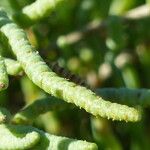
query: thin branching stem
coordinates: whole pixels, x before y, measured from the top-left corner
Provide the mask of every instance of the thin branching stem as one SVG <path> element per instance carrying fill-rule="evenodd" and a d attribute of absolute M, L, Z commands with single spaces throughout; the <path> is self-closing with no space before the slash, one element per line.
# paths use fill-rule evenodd
<path fill-rule="evenodd" d="M 35 119 L 40 115 L 45 113 L 49 111 L 65 109 L 66 108 L 69 106 L 68 103 L 66 103 L 54 97 L 48 97 L 50 98 L 45 98 L 37 100 L 36 100 L 32 103 L 26 106 L 15 115 L 13 119 L 13 123 L 18 124 L 31 124 L 34 120 Z"/>

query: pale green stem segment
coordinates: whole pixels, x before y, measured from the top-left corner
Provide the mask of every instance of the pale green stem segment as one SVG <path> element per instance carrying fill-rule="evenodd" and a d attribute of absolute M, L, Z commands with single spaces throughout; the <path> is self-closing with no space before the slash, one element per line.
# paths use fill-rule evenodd
<path fill-rule="evenodd" d="M 29 25 L 42 19 L 43 18 L 44 18 L 51 14 L 56 7 L 62 0 L 36 0 L 35 2 L 29 5 L 24 7 L 21 12 L 19 12 L 13 15 L 14 20 L 19 20 L 24 22 L 28 25 L 29 23 Z"/>
<path fill-rule="evenodd" d="M 137 89 L 121 88 L 101 88 L 103 89 L 98 89 L 97 88 L 96 93 L 101 96 L 105 99 L 107 99 L 111 101 L 115 101 L 123 104 L 133 105 L 131 106 L 139 105 L 145 107 L 150 106 L 150 89 Z"/>
<path fill-rule="evenodd" d="M 40 138 L 40 134 L 38 132 L 30 130 L 30 129 L 19 126 L 20 127 L 15 126 L 17 127 L 11 125 L 1 124 L 0 125 L 0 149 L 3 150 L 22 150 L 32 148 L 33 146 L 39 142 Z"/>
<path fill-rule="evenodd" d="M 98 148 L 96 144 L 94 143 L 92 143 L 80 140 L 70 139 L 66 137 L 64 137 L 52 135 L 45 133 L 46 138 L 50 141 L 48 148 L 45 150 L 98 150 Z M 45 143 L 44 139 L 43 141 L 41 141 L 40 147 L 38 144 L 37 147 L 33 150 L 41 150 L 41 148 L 40 148 L 41 146 L 43 150 L 44 149 L 43 146 L 44 145 L 43 142 Z M 44 132 L 43 135 L 44 137 Z M 41 133 L 42 135 L 42 132 Z"/>
<path fill-rule="evenodd" d="M 34 120 L 35 119 L 40 115 L 45 113 L 49 111 L 64 109 L 69 106 L 68 104 L 54 97 L 51 97 L 47 98 L 36 100 L 32 103 L 29 105 L 28 105 L 19 112 L 13 117 L 12 122 L 16 124 L 31 124 Z"/>
<path fill-rule="evenodd" d="M 111 101 L 116 102 L 116 101 L 122 104 L 126 104 L 131 105 L 133 106 L 138 105 L 146 107 L 150 105 L 150 90 L 148 89 L 138 89 L 120 88 L 103 88 L 101 89 L 97 89 L 96 92 L 99 95 L 103 98 Z M 69 106 L 65 103 L 64 103 L 56 98 L 52 97 L 48 98 L 42 99 L 37 100 L 24 108 L 14 116 L 13 121 L 15 123 L 20 124 L 25 124 L 32 123 L 36 117 L 37 117 L 41 114 L 48 112 L 46 111 L 51 111 L 59 109 L 61 109 L 61 108 L 63 104 L 63 108 Z"/>
<path fill-rule="evenodd" d="M 4 58 L 4 60 L 6 68 L 8 74 L 11 75 L 16 76 L 17 75 L 21 75 L 23 72 L 21 65 L 19 62 L 12 59 L 6 58 Z"/>
<path fill-rule="evenodd" d="M 0 127 L 0 149 L 3 150 L 22 150 L 26 149 L 35 150 L 98 150 L 97 146 L 96 144 L 84 141 L 66 138 L 67 137 L 54 136 L 56 135 L 51 135 L 40 130 L 32 127 L 30 126 L 15 125 L 1 124 Z"/>
<path fill-rule="evenodd" d="M 25 72 L 34 83 L 40 87 L 45 91 L 50 94 L 54 96 L 62 99 L 69 103 L 73 103 L 78 106 L 85 109 L 88 112 L 96 116 L 99 116 L 107 118 L 111 118 L 114 120 L 137 121 L 140 120 L 141 116 L 139 111 L 133 108 L 129 107 L 125 105 L 121 105 L 116 103 L 112 103 L 104 100 L 91 91 L 84 87 L 77 85 L 74 83 L 70 82 L 66 79 L 60 77 L 55 74 L 46 64 L 43 60 L 38 53 L 30 44 L 24 31 L 21 29 L 7 17 L 7 14 L 1 8 L 0 13 L 0 27 L 1 31 L 7 38 L 15 55 L 17 56 L 17 59 L 21 64 Z"/>
<path fill-rule="evenodd" d="M 42 131 L 35 128 L 31 128 L 34 130 L 40 133 L 41 137 L 40 143 L 33 148 L 33 150 L 42 150 L 40 149 L 45 150 L 98 150 L 98 148 L 96 144 L 94 143 L 92 143 L 80 140 L 73 139 L 65 137 L 57 136 L 46 133 L 45 133 Z"/>
<path fill-rule="evenodd" d="M 10 113 L 7 109 L 0 107 L 0 125 L 2 123 L 6 123 L 10 121 L 11 117 L 11 114 Z"/>
<path fill-rule="evenodd" d="M 9 82 L 7 73 L 4 61 L 3 57 L 0 55 L 0 91 L 6 89 L 8 86 Z"/>

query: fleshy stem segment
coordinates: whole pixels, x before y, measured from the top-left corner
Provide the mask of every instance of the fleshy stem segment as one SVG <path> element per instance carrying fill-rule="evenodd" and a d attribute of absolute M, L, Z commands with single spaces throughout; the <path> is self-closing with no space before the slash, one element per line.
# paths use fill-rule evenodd
<path fill-rule="evenodd" d="M 62 101 L 54 97 L 47 97 L 49 98 L 45 98 L 37 100 L 36 100 L 32 103 L 31 104 L 26 106 L 16 114 L 15 115 L 12 120 L 13 123 L 18 124 L 31 124 L 34 120 L 35 119 L 40 115 L 49 111 L 58 110 L 62 109 L 69 108 L 69 104 Z"/>
<path fill-rule="evenodd" d="M 8 124 L 11 119 L 11 115 L 9 111 L 8 110 L 4 108 L 0 108 L 0 149 L 3 150 L 23 150 L 27 149 L 38 150 L 45 150 L 43 149 L 52 150 L 65 150 L 63 149 L 72 150 L 76 150 L 74 149 L 83 150 L 96 150 L 98 149 L 96 144 L 80 140 L 72 139 L 64 137 L 58 136 L 53 135 L 49 134 L 37 129 L 30 126 L 16 125 Z"/>
<path fill-rule="evenodd" d="M 35 2 L 29 5 L 24 7 L 21 11 L 22 12 L 18 12 L 11 17 L 18 22 L 18 20 L 20 24 L 22 22 L 24 23 L 20 25 L 22 25 L 29 26 L 45 17 L 46 17 L 52 13 L 50 12 L 53 12 L 58 4 L 62 1 L 64 0 L 36 0 Z"/>
<path fill-rule="evenodd" d="M 22 149 L 22 150 L 31 148 L 36 144 L 38 143 L 40 139 L 40 135 L 39 133 L 35 131 L 30 131 L 27 127 L 26 129 L 18 126 L 18 128 L 12 125 L 4 124 L 0 124 L 0 149 L 5 150 L 15 150 Z"/>
<path fill-rule="evenodd" d="M 95 90 L 97 95 L 99 95 L 104 99 L 106 99 L 112 102 L 115 102 L 127 105 L 133 105 L 131 106 L 138 105 L 139 105 L 143 107 L 149 107 L 150 105 L 150 89 L 146 89 L 142 88 L 140 89 L 122 88 L 100 88 L 102 89 L 97 89 Z M 23 70 L 20 63 L 17 61 L 12 59 L 6 58 L 4 58 L 4 60 L 7 72 L 10 75 L 19 75 L 23 74 Z M 38 103 L 33 104 L 36 105 L 38 105 Z M 46 101 L 46 99 L 43 100 Z M 48 97 L 47 99 L 49 99 Z M 54 99 L 53 97 L 52 99 Z"/>
<path fill-rule="evenodd" d="M 54 96 L 62 99 L 69 103 L 73 103 L 78 106 L 85 109 L 88 112 L 96 116 L 100 116 L 106 118 L 110 118 L 114 120 L 137 121 L 141 119 L 140 113 L 137 109 L 129 107 L 125 105 L 121 105 L 116 103 L 112 103 L 108 101 L 103 100 L 102 98 L 98 96 L 90 90 L 89 90 L 84 87 L 77 85 L 74 83 L 70 82 L 65 79 L 60 77 L 49 68 L 40 56 L 38 52 L 31 46 L 24 31 L 21 29 L 14 23 L 9 19 L 7 15 L 3 9 L 1 9 L 0 12 L 0 28 L 2 33 L 6 36 L 11 47 L 14 53 L 17 57 L 17 59 L 21 64 L 25 72 L 32 81 L 41 88 L 48 93 L 53 95 Z"/>
<path fill-rule="evenodd" d="M 37 129 L 30 126 L 15 125 L 7 124 L 0 124 L 0 149 L 3 150 L 23 150 L 27 149 L 38 150 L 76 150 L 76 149 L 81 150 L 98 150 L 97 145 L 94 143 L 87 142 L 85 141 L 72 139 L 64 137 L 58 136 L 53 135 L 49 134 Z M 6 136 L 1 136 L 4 135 Z"/>

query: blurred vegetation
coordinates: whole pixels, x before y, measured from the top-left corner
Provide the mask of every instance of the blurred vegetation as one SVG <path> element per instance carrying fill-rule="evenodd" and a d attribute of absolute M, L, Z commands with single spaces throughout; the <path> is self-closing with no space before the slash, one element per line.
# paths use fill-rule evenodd
<path fill-rule="evenodd" d="M 150 8 L 149 0 L 79 0 L 64 0 L 61 4 L 57 6 L 50 15 L 29 27 L 26 26 L 20 22 L 18 24 L 26 30 L 29 39 L 33 46 L 38 50 L 40 54 L 47 63 L 56 62 L 61 66 L 80 77 L 87 82 L 87 85 L 93 90 L 101 88 L 119 87 L 134 88 L 149 88 L 150 86 L 150 33 Z M 110 150 L 121 150 L 125 149 L 136 150 L 150 150 L 150 122 L 149 118 L 150 112 L 149 106 L 141 108 L 143 112 L 142 121 L 135 123 L 129 123 L 113 121 L 94 117 L 85 112 L 85 111 L 69 105 L 67 109 L 58 109 L 50 111 L 37 117 L 33 123 L 34 126 L 44 130 L 49 133 L 80 139 L 84 139 L 88 141 L 94 142 L 98 145 L 99 149 Z M 24 105 L 32 103 L 35 100 L 49 96 L 36 86 L 23 74 L 20 76 L 10 76 L 10 84 L 8 89 L 0 92 L 0 105 L 9 109 L 12 114 L 14 114 L 20 110 Z M 0 6 L 5 7 L 10 16 L 20 11 L 25 6 L 31 4 L 35 0 L 0 0 Z M 15 58 L 10 51 L 4 51 L 1 44 L 0 49 L 5 57 Z M 147 10 L 142 9 L 136 10 L 137 8 L 143 7 Z M 135 10 L 135 14 L 132 14 L 131 10 Z M 125 100 L 124 104 L 128 104 Z M 129 98 L 132 102 L 132 97 Z M 141 17 L 139 14 L 143 14 L 145 12 Z"/>

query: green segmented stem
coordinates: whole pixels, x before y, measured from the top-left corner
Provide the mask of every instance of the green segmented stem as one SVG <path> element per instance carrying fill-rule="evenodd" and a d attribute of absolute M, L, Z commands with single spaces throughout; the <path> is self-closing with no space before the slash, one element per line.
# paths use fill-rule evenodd
<path fill-rule="evenodd" d="M 66 137 L 60 137 L 48 134 L 45 134 L 49 141 L 50 141 L 50 146 L 49 144 L 48 150 L 98 150 L 98 148 L 96 144 L 95 143 L 91 143 L 84 141 L 80 140 L 70 139 Z M 35 150 L 40 150 L 40 149 L 37 145 L 37 149 L 36 147 Z"/>
<path fill-rule="evenodd" d="M 0 58 L 0 91 L 6 89 L 7 88 L 9 83 L 8 78 L 8 77 L 5 65 L 4 60 L 1 55 Z"/>
<path fill-rule="evenodd" d="M 114 101 L 124 104 L 133 105 L 131 106 L 139 105 L 145 107 L 150 106 L 150 89 L 137 89 L 121 88 L 101 88 L 103 89 L 98 89 L 97 88 L 96 93 L 106 99 L 111 100 L 109 101 Z"/>
<path fill-rule="evenodd" d="M 11 75 L 15 76 L 16 75 L 21 75 L 23 72 L 22 68 L 19 62 L 12 59 L 6 58 L 4 58 L 4 61 L 6 68 L 8 74 Z"/>
<path fill-rule="evenodd" d="M 56 7 L 62 0 L 36 0 L 35 2 L 29 5 L 24 7 L 21 12 L 19 12 L 15 14 L 12 16 L 14 20 L 20 21 L 19 22 L 19 23 L 24 22 L 27 26 L 32 24 L 37 21 L 42 19 L 42 18 L 46 17 L 51 14 Z"/>
<path fill-rule="evenodd" d="M 62 1 L 63 0 L 36 0 L 35 2 L 28 6 L 24 7 L 22 11 L 23 13 L 24 14 L 30 18 L 30 19 L 36 21 L 34 20 L 38 20 L 48 15 L 49 15 L 50 12 L 55 8 L 58 3 Z"/>
<path fill-rule="evenodd" d="M 20 150 L 28 149 L 32 147 L 39 142 L 40 138 L 40 134 L 38 132 L 30 130 L 30 129 L 24 127 L 18 126 L 20 127 L 15 126 L 17 127 L 11 125 L 1 124 L 0 125 L 0 149 L 3 150 L 18 150 L 22 149 Z"/>
<path fill-rule="evenodd" d="M 61 109 L 63 108 L 64 110 L 67 106 L 68 108 L 68 104 L 54 97 L 50 97 L 48 98 L 40 99 L 35 101 L 29 105 L 24 108 L 14 116 L 13 121 L 13 123 L 20 124 L 31 124 L 34 120 L 35 119 L 40 115 L 49 111 Z"/>
<path fill-rule="evenodd" d="M 9 122 L 11 118 L 11 114 L 10 113 L 7 109 L 0 107 L 0 124 L 3 123 Z"/>
<path fill-rule="evenodd" d="M 51 135 L 40 130 L 30 126 L 14 125 L 1 124 L 0 127 L 0 149 L 3 150 L 21 150 L 25 149 L 36 150 L 98 150 L 97 146 L 96 144 L 80 140 L 71 139 L 69 138 L 52 135 Z"/>
<path fill-rule="evenodd" d="M 15 125 L 1 124 L 0 127 L 0 149 L 5 150 L 14 150 L 25 149 L 40 150 L 64 150 L 64 149 L 71 150 L 77 150 L 75 149 L 82 150 L 96 150 L 98 149 L 96 144 L 87 142 L 85 141 L 78 140 L 66 138 L 67 137 L 63 137 L 52 135 L 45 133 L 42 131 L 32 127 L 28 126 Z"/>
<path fill-rule="evenodd" d="M 42 131 L 35 128 L 32 129 L 40 133 L 41 137 L 40 143 L 37 143 L 39 144 L 35 146 L 32 150 L 42 150 L 40 149 L 45 150 L 98 150 L 98 148 L 96 144 L 94 143 L 92 143 L 80 140 L 73 139 L 65 137 L 57 136 L 46 133 L 45 133 Z"/>
<path fill-rule="evenodd" d="M 104 100 L 96 95 L 92 91 L 87 89 L 84 87 L 77 85 L 74 83 L 70 82 L 65 79 L 58 76 L 49 68 L 43 60 L 38 53 L 30 44 L 24 31 L 21 29 L 7 17 L 7 15 L 1 8 L 0 13 L 0 27 L 1 31 L 8 39 L 9 43 L 11 46 L 14 53 L 17 57 L 17 59 L 21 64 L 24 70 L 31 80 L 37 85 L 43 89 L 43 90 L 52 95 L 62 99 L 69 103 L 73 103 L 78 106 L 85 109 L 88 112 L 96 116 L 100 116 L 108 118 L 112 118 L 114 120 L 137 121 L 140 119 L 140 113 L 137 109 L 131 108 L 127 106 L 109 102 Z"/>

